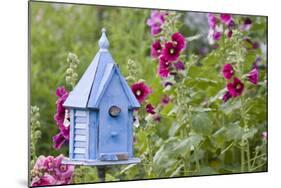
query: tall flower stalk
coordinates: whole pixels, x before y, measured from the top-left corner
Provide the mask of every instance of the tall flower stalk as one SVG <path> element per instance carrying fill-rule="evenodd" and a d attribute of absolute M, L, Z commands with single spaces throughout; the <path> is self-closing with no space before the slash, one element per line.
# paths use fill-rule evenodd
<path fill-rule="evenodd" d="M 31 133 L 30 142 L 30 146 L 31 162 L 31 166 L 33 166 L 34 165 L 37 158 L 36 150 L 36 146 L 38 142 L 38 141 L 41 137 L 40 124 L 40 111 L 39 107 L 35 106 L 31 106 L 30 117 L 30 135 Z"/>

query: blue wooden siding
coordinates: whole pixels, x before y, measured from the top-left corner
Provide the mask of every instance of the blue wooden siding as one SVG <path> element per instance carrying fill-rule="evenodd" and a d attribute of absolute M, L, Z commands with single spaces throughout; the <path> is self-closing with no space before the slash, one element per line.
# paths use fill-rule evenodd
<path fill-rule="evenodd" d="M 74 120 L 73 122 L 74 118 L 74 111 L 72 108 L 70 111 L 70 131 L 69 146 L 69 155 L 70 159 L 73 159 L 74 157 L 73 149 L 74 145 Z"/>
<path fill-rule="evenodd" d="M 89 158 L 93 160 L 96 159 L 97 159 L 97 152 L 98 134 L 98 121 L 97 119 L 98 115 L 98 111 L 93 110 L 91 111 L 90 112 L 90 116 L 89 123 L 90 127 L 89 128 Z"/>
<path fill-rule="evenodd" d="M 73 140 L 71 144 L 73 145 L 72 150 L 72 155 L 74 159 L 88 159 L 88 137 L 89 117 L 89 111 L 77 109 L 73 109 L 75 110 L 72 110 L 74 114 L 73 117 L 74 121 L 73 132 Z"/>
<path fill-rule="evenodd" d="M 107 154 L 120 153 L 128 153 L 128 105 L 129 101 L 124 91 L 119 78 L 116 72 L 112 77 L 112 78 L 101 100 L 99 107 L 100 108 L 99 115 L 99 137 L 98 150 L 99 154 L 104 154 L 109 153 Z M 121 108 L 121 113 L 116 117 L 111 117 L 108 112 L 109 108 L 114 105 Z"/>
<path fill-rule="evenodd" d="M 133 110 L 130 109 L 128 112 L 129 115 L 127 116 L 129 117 L 128 122 L 128 134 L 127 132 L 128 138 L 128 145 L 127 143 L 128 150 L 128 154 L 130 158 L 133 157 Z"/>

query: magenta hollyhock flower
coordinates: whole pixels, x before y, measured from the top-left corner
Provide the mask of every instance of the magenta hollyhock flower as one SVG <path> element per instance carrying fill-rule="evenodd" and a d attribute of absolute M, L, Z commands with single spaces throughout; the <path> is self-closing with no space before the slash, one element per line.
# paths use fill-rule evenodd
<path fill-rule="evenodd" d="M 159 34 L 162 30 L 162 26 L 165 21 L 165 19 L 166 13 L 161 12 L 156 10 L 152 10 L 150 18 L 147 21 L 147 25 L 150 26 L 151 30 L 151 35 L 155 36 L 155 35 Z"/>
<path fill-rule="evenodd" d="M 56 95 L 58 99 L 57 98 L 56 104 L 57 110 L 55 115 L 54 118 L 57 123 L 58 126 L 62 126 L 65 118 L 65 108 L 63 107 L 63 103 L 64 103 L 68 96 L 68 93 L 63 86 L 62 87 L 58 87 L 56 90 Z"/>
<path fill-rule="evenodd" d="M 61 132 L 59 132 L 59 133 L 52 137 L 53 143 L 53 148 L 56 148 L 54 149 L 59 150 L 65 142 L 66 140 L 64 136 L 63 136 Z"/>
<path fill-rule="evenodd" d="M 54 177 L 47 173 L 46 172 L 43 176 L 39 177 L 32 178 L 34 179 L 32 181 L 31 184 L 32 187 L 41 186 L 56 185 L 56 179 Z"/>
<path fill-rule="evenodd" d="M 212 36 L 213 40 L 217 41 L 220 40 L 222 33 L 218 31 L 214 31 L 213 35 Z"/>
<path fill-rule="evenodd" d="M 56 102 L 56 104 L 57 110 L 55 115 L 54 118 L 60 131 L 57 135 L 53 136 L 52 141 L 53 139 L 53 146 L 56 150 L 60 149 L 64 142 L 69 140 L 69 126 L 64 124 L 66 118 L 68 118 L 67 115 L 66 110 L 63 106 L 63 104 L 67 98 L 68 97 L 68 93 L 65 89 L 64 87 L 58 87 L 56 90 L 56 94 L 58 98 Z"/>
<path fill-rule="evenodd" d="M 152 90 L 143 82 L 136 82 L 138 83 L 134 83 L 131 87 L 132 90 L 138 101 L 141 103 L 146 100 L 148 96 L 152 93 Z"/>
<path fill-rule="evenodd" d="M 227 25 L 231 22 L 232 18 L 231 14 L 220 14 L 220 16 L 221 22 Z"/>
<path fill-rule="evenodd" d="M 253 49 L 258 49 L 259 47 L 259 43 L 257 42 L 253 42 L 253 46 L 252 44 Z"/>
<path fill-rule="evenodd" d="M 244 85 L 241 81 L 241 80 L 236 77 L 235 77 L 232 83 L 228 83 L 227 85 L 227 89 L 230 94 L 232 97 L 236 97 L 241 95 L 244 89 Z"/>
<path fill-rule="evenodd" d="M 55 175 L 57 180 L 59 180 L 60 184 L 67 184 L 71 182 L 73 173 L 74 171 L 74 167 L 75 166 L 71 165 L 62 164 L 62 160 L 65 158 L 62 154 L 58 156 L 54 159 L 55 167 L 56 165 L 55 171 Z"/>
<path fill-rule="evenodd" d="M 248 73 L 248 77 L 247 75 L 249 81 L 255 85 L 257 85 L 259 78 L 259 72 L 257 68 L 254 68 Z"/>
<path fill-rule="evenodd" d="M 163 78 L 168 77 L 170 74 L 170 67 L 171 63 L 167 61 L 164 57 L 165 56 L 161 56 L 160 59 L 158 66 L 158 67 L 157 71 L 159 76 Z"/>
<path fill-rule="evenodd" d="M 208 24 L 210 28 L 215 29 L 216 26 L 218 21 L 216 17 L 213 15 L 215 14 L 209 13 L 207 15 L 208 20 Z"/>
<path fill-rule="evenodd" d="M 227 27 L 229 27 L 227 28 L 231 30 L 234 29 L 235 25 L 235 24 L 234 20 L 232 20 L 228 23 Z"/>
<path fill-rule="evenodd" d="M 170 101 L 170 97 L 168 95 L 164 95 L 162 99 L 161 98 L 161 103 L 163 106 L 167 105 Z"/>
<path fill-rule="evenodd" d="M 179 61 L 173 64 L 177 71 L 178 69 L 178 71 L 181 70 L 185 70 L 185 66 L 183 62 L 181 61 Z"/>
<path fill-rule="evenodd" d="M 226 92 L 225 93 L 223 96 L 222 100 L 225 102 L 226 102 L 232 97 L 230 93 L 228 91 Z"/>
<path fill-rule="evenodd" d="M 170 62 L 171 61 L 176 61 L 178 58 L 180 54 L 180 49 L 176 48 L 178 47 L 174 45 L 173 42 L 166 42 L 164 46 L 165 46 L 163 50 L 162 51 L 163 58 Z"/>
<path fill-rule="evenodd" d="M 150 114 L 154 114 L 157 112 L 153 111 L 156 109 L 151 105 L 153 104 L 147 104 L 146 107 L 146 112 Z"/>
<path fill-rule="evenodd" d="M 162 51 L 162 49 L 161 42 L 159 40 L 155 41 L 151 46 L 151 50 L 150 53 L 152 57 L 157 58 L 159 57 Z"/>
<path fill-rule="evenodd" d="M 227 80 L 231 79 L 234 74 L 235 73 L 233 68 L 231 64 L 226 64 L 223 66 L 222 73 L 225 79 L 227 79 Z"/>
<path fill-rule="evenodd" d="M 175 33 L 171 36 L 171 38 L 173 43 L 180 52 L 182 50 L 185 49 L 186 45 L 186 41 L 185 38 L 181 33 L 177 32 Z"/>

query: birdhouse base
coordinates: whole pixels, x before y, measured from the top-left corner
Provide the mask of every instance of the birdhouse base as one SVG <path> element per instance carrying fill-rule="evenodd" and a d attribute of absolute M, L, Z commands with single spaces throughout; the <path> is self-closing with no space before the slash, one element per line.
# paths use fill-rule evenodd
<path fill-rule="evenodd" d="M 79 165 L 96 166 L 100 166 L 115 165 L 119 165 L 132 164 L 139 163 L 141 162 L 140 158 L 131 158 L 127 160 L 110 161 L 92 160 L 78 160 L 66 158 L 61 162 L 64 164 Z"/>

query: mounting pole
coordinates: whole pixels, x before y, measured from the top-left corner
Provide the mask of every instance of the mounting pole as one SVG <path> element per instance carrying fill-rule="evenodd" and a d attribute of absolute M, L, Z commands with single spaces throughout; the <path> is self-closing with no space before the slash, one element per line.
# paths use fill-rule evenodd
<path fill-rule="evenodd" d="M 100 182 L 105 182 L 105 176 L 106 170 L 106 166 L 97 166 L 98 175 Z"/>

